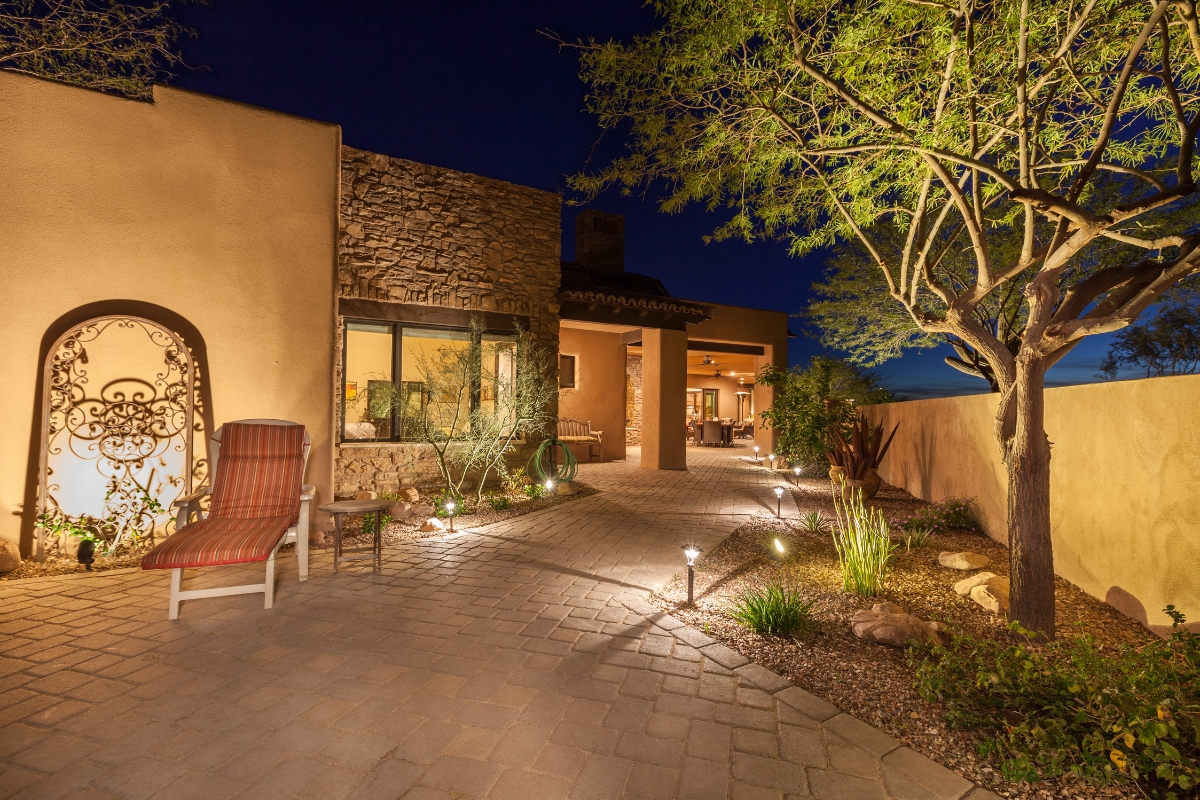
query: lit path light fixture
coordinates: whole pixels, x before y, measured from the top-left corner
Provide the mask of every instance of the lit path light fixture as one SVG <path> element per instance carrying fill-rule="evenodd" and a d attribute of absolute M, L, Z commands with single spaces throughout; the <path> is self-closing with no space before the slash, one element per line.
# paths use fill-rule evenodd
<path fill-rule="evenodd" d="M 798 485 L 798 481 L 801 475 L 802 469 L 797 465 L 794 469 L 794 481 L 795 485 Z"/>
<path fill-rule="evenodd" d="M 456 505 L 454 501 L 447 501 L 444 506 L 446 509 L 448 514 L 451 532 L 455 532 L 454 523 L 454 512 Z"/>
<path fill-rule="evenodd" d="M 552 479 L 547 479 L 544 485 L 545 494 L 548 496 L 554 489 L 554 483 Z"/>
<path fill-rule="evenodd" d="M 762 463 L 759 457 L 759 446 L 755 445 L 754 447 L 755 459 L 756 464 Z"/>
<path fill-rule="evenodd" d="M 684 545 L 682 548 L 684 552 L 687 564 L 688 572 L 688 605 L 694 605 L 694 566 L 697 558 L 703 551 L 701 547 L 694 545 Z"/>
<path fill-rule="evenodd" d="M 781 499 L 783 495 L 785 490 L 782 486 L 777 486 L 774 488 L 774 492 L 777 498 L 777 517 L 781 519 Z"/>
<path fill-rule="evenodd" d="M 771 465 L 771 468 L 774 469 L 775 467 L 775 455 L 773 452 L 769 454 L 768 459 Z"/>

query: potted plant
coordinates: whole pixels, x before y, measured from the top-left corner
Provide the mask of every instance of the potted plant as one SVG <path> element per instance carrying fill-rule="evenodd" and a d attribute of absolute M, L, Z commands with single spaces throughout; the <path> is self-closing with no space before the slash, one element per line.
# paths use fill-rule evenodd
<path fill-rule="evenodd" d="M 825 452 L 831 464 L 830 477 L 836 484 L 843 478 L 848 488 L 862 490 L 864 499 L 871 499 L 878 491 L 882 482 L 878 475 L 877 470 L 891 443 L 898 428 L 898 423 L 884 442 L 881 423 L 872 428 L 865 416 L 857 415 L 853 421 L 847 434 L 832 425 L 829 430 L 832 447 Z"/>

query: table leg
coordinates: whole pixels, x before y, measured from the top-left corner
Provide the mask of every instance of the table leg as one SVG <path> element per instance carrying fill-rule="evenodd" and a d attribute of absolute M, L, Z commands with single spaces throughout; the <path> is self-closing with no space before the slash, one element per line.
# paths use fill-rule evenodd
<path fill-rule="evenodd" d="M 377 510 L 375 514 L 374 556 L 375 568 L 377 571 L 381 571 L 381 554 L 382 550 L 381 546 L 382 524 L 381 520 L 382 512 Z"/>
<path fill-rule="evenodd" d="M 334 573 L 338 574 L 342 547 L 342 521 L 343 515 L 339 513 L 334 513 L 335 520 L 334 563 Z"/>

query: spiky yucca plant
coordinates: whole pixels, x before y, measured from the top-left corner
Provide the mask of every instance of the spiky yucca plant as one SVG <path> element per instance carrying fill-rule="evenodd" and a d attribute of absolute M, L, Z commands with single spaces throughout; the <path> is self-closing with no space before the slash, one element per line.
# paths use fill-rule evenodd
<path fill-rule="evenodd" d="M 837 522 L 832 535 L 838 553 L 844 590 L 868 597 L 876 596 L 886 576 L 896 545 L 892 542 L 887 521 L 879 509 L 865 507 L 860 489 L 848 489 L 843 478 L 839 491 L 833 492 Z"/>

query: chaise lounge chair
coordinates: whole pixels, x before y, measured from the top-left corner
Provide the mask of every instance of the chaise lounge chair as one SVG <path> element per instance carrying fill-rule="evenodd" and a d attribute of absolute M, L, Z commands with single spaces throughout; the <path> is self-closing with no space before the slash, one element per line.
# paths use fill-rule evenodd
<path fill-rule="evenodd" d="M 212 483 L 175 502 L 178 512 L 175 533 L 146 554 L 142 561 L 142 569 L 172 569 L 168 619 L 177 620 L 180 601 L 188 599 L 263 592 L 267 610 L 273 606 L 275 554 L 283 543 L 295 542 L 301 582 L 308 577 L 309 502 L 315 497 L 315 487 L 302 484 L 311 442 L 303 426 L 285 421 L 256 419 L 224 424 L 211 436 Z M 266 561 L 265 582 L 185 591 L 181 589 L 183 569 L 258 562 Z M 210 511 L 204 518 L 198 505 L 201 497 L 211 494 Z M 198 521 L 190 522 L 194 512 Z"/>

